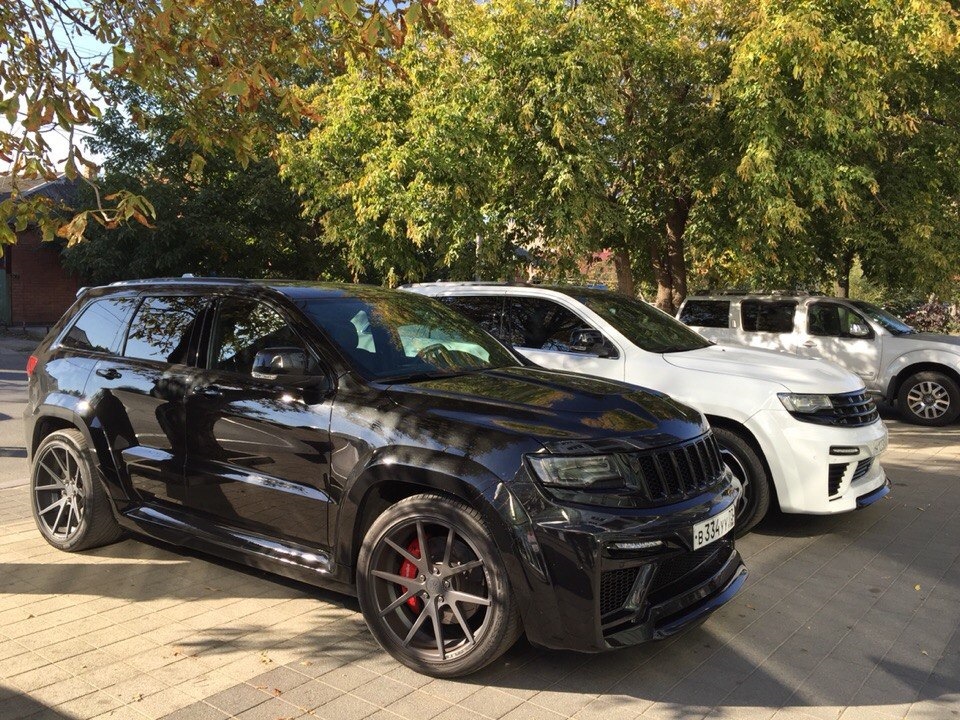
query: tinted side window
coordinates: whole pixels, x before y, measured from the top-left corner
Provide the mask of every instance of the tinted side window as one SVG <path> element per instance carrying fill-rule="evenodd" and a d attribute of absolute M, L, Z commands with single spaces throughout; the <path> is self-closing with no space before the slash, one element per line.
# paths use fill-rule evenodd
<path fill-rule="evenodd" d="M 850 330 L 851 324 L 858 324 L 869 329 L 869 324 L 862 319 L 858 314 L 846 307 L 834 303 L 816 302 L 809 307 L 807 317 L 807 330 L 810 335 L 832 337 L 851 337 Z M 874 336 L 871 331 L 869 337 Z"/>
<path fill-rule="evenodd" d="M 137 298 L 122 297 L 118 298 L 103 298 L 93 301 L 83 309 L 74 323 L 60 341 L 60 345 L 76 349 L 112 353 L 118 352 L 125 323 Z"/>
<path fill-rule="evenodd" d="M 718 328 L 727 328 L 729 324 L 729 316 L 730 302 L 717 300 L 689 300 L 684 306 L 679 319 L 685 324 L 691 326 Z"/>
<path fill-rule="evenodd" d="M 487 296 L 462 296 L 458 297 L 442 297 L 438 299 L 476 323 L 495 337 L 500 338 L 503 313 L 503 298 Z"/>
<path fill-rule="evenodd" d="M 741 305 L 742 328 L 746 332 L 790 333 L 794 331 L 794 316 L 797 303 L 792 301 L 742 300 Z"/>
<path fill-rule="evenodd" d="M 171 363 L 186 364 L 191 336 L 200 316 L 204 303 L 202 298 L 194 296 L 182 297 L 148 297 L 144 299 L 133 318 L 127 337 L 124 353 L 125 357 Z"/>
<path fill-rule="evenodd" d="M 575 331 L 584 330 L 595 330 L 589 324 L 566 308 L 552 301 L 539 298 L 507 296 L 503 321 L 503 341 L 519 347 L 570 352 L 587 352 L 586 348 L 576 342 Z"/>
<path fill-rule="evenodd" d="M 316 361 L 303 342 L 279 313 L 272 308 L 259 301 L 243 298 L 225 298 L 220 304 L 211 345 L 210 368 L 247 375 L 251 375 L 255 358 L 258 352 L 269 349 L 297 349 L 302 351 L 305 362 L 304 368 L 297 370 L 305 374 L 318 374 L 319 370 Z"/>

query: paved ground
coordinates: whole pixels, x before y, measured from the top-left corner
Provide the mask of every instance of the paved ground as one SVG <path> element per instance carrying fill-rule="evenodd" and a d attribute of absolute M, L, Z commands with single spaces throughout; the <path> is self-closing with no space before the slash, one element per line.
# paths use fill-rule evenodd
<path fill-rule="evenodd" d="M 273 720 L 305 716 L 344 720 L 364 718 L 508 718 L 748 718 L 939 719 L 960 717 L 960 427 L 931 431 L 889 421 L 892 443 L 884 463 L 895 485 L 892 497 L 856 514 L 829 518 L 773 517 L 739 544 L 752 573 L 746 590 L 701 627 L 671 641 L 600 656 L 541 651 L 522 642 L 483 674 L 457 682 L 429 680 L 397 665 L 372 643 L 353 600 L 135 539 L 80 555 L 59 554 L 42 541 L 30 518 L 25 487 L 7 487 L 25 476 L 15 406 L 23 365 L 8 341 L 0 341 L 0 444 L 5 445 L 0 458 L 0 720 L 27 718 L 145 718 Z"/>

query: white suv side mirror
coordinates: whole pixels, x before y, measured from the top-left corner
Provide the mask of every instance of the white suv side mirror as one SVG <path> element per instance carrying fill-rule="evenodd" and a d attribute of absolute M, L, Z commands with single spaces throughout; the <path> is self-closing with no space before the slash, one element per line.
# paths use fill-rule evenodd
<path fill-rule="evenodd" d="M 849 326 L 848 332 L 851 337 L 860 338 L 865 338 L 870 337 L 871 331 L 869 327 L 861 323 L 851 323 Z"/>

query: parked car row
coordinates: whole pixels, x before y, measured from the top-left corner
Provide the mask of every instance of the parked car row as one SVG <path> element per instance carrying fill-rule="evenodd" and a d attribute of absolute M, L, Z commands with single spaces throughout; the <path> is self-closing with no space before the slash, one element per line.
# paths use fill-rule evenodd
<path fill-rule="evenodd" d="M 845 512 L 872 502 L 887 491 L 885 475 L 877 459 L 886 447 L 888 437 L 872 399 L 865 393 L 862 379 L 829 363 L 762 350 L 715 345 L 651 305 L 610 292 L 573 286 L 555 287 L 477 283 L 436 283 L 412 285 L 408 290 L 439 298 L 539 366 L 614 379 L 658 390 L 705 413 L 725 461 L 744 488 L 737 506 L 737 530 L 741 535 L 756 525 L 775 502 L 783 512 L 822 514 Z"/>
<path fill-rule="evenodd" d="M 597 652 L 673 635 L 706 617 L 740 591 L 747 574 L 732 537 L 751 528 L 773 502 L 789 512 L 836 513 L 873 503 L 889 490 L 879 459 L 887 434 L 860 379 L 822 361 L 711 344 L 674 319 L 639 302 L 587 289 L 465 284 L 425 284 L 400 292 L 361 286 L 184 278 L 125 282 L 84 291 L 28 360 L 29 395 L 25 418 L 34 517 L 45 540 L 64 551 L 78 551 L 115 541 L 128 530 L 355 595 L 373 635 L 399 662 L 437 677 L 475 672 L 507 650 L 522 632 L 537 645 Z"/>
<path fill-rule="evenodd" d="M 875 397 L 897 405 L 908 420 L 921 425 L 942 426 L 954 422 L 960 415 L 960 337 L 916 331 L 898 318 L 878 307 L 863 301 L 815 296 L 742 296 L 720 295 L 687 297 L 678 314 L 679 319 L 710 340 L 723 344 L 771 349 L 800 356 L 825 359 L 856 374 Z"/>

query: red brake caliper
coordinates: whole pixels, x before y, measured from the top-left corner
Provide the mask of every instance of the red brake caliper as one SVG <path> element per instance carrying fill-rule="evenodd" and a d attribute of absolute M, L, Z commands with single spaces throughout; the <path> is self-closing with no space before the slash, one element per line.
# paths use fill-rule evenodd
<path fill-rule="evenodd" d="M 407 578 L 413 578 L 417 577 L 418 573 L 417 567 L 407 559 L 404 559 L 399 572 L 400 575 Z M 419 559 L 421 556 L 419 543 L 417 539 L 413 539 L 406 548 L 410 554 Z M 415 596 L 407 599 L 406 603 L 414 612 L 419 613 L 421 608 L 421 599 Z M 401 586 L 402 593 L 407 593 L 407 588 Z"/>

